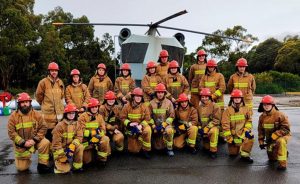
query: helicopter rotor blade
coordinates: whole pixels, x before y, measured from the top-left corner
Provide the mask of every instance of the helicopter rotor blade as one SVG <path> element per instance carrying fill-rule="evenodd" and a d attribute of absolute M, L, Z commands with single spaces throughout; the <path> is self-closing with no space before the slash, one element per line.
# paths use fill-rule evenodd
<path fill-rule="evenodd" d="M 181 11 L 165 18 L 161 20 L 154 23 L 155 24 L 150 24 L 150 26 L 151 28 L 155 28 L 160 24 L 174 18 L 184 14 L 189 13 L 185 10 L 184 10 L 182 11 Z"/>
<path fill-rule="evenodd" d="M 220 37 L 225 39 L 229 39 L 233 40 L 240 41 L 248 43 L 253 43 L 253 41 L 252 40 L 242 39 L 230 37 L 219 35 L 208 33 L 196 31 L 184 29 L 171 27 L 157 25 L 159 26 L 156 27 L 161 28 L 173 30 L 175 30 L 187 32 L 198 34 L 200 34 L 208 36 L 215 36 Z"/>
<path fill-rule="evenodd" d="M 55 22 L 51 24 L 55 26 L 71 25 L 91 25 L 91 26 L 95 25 L 110 26 L 140 26 L 147 27 L 150 25 L 146 24 L 135 24 L 119 23 L 65 23 Z"/>

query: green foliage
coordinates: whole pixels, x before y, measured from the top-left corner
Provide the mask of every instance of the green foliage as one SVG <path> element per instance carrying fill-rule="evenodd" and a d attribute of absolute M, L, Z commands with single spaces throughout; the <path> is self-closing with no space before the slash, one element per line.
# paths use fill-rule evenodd
<path fill-rule="evenodd" d="M 255 74 L 255 78 L 257 86 L 256 94 L 279 94 L 281 93 L 286 92 L 300 91 L 300 76 L 289 73 L 282 73 L 275 71 L 268 71 L 270 72 L 266 72 Z"/>

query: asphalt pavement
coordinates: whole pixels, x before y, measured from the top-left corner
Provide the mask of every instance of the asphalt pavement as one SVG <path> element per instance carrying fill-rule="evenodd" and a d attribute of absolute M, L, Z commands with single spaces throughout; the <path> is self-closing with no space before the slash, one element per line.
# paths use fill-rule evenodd
<path fill-rule="evenodd" d="M 12 142 L 8 139 L 7 130 L 7 123 L 8 117 L 0 116 L 0 183 L 5 184 L 20 183 L 24 184 L 31 183 L 53 183 L 57 184 L 62 183 L 83 183 L 87 184 L 94 183 L 185 183 L 241 183 L 245 184 L 262 183 L 266 184 L 269 183 L 273 184 L 280 183 L 299 183 L 300 179 L 300 125 L 299 121 L 300 115 L 300 108 L 290 108 L 288 107 L 281 110 L 288 115 L 291 125 L 292 137 L 288 145 L 289 154 L 288 163 L 288 169 L 285 171 L 277 171 L 276 164 L 267 162 L 267 156 L 265 151 L 259 149 L 257 138 L 257 123 L 259 114 L 254 110 L 253 125 L 255 128 L 255 143 L 252 152 L 252 156 L 254 160 L 254 164 L 247 164 L 239 160 L 239 158 L 229 158 L 226 144 L 219 145 L 218 155 L 217 159 L 213 160 L 200 150 L 195 156 L 185 151 L 175 151 L 175 156 L 170 158 L 163 153 L 152 153 L 152 157 L 149 161 L 137 155 L 133 155 L 125 153 L 122 155 L 113 155 L 105 168 L 89 167 L 83 173 L 60 175 L 50 174 L 42 175 L 38 174 L 36 169 L 37 161 L 37 153 L 33 157 L 33 162 L 30 168 L 29 172 L 19 173 L 15 170 Z"/>

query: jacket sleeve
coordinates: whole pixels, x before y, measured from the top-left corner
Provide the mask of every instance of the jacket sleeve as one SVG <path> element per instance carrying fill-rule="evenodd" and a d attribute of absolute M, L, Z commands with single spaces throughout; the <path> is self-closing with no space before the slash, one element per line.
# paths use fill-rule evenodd
<path fill-rule="evenodd" d="M 65 98 L 66 104 L 74 103 L 73 102 L 71 97 L 71 93 L 70 88 L 72 86 L 67 86 L 65 92 Z"/>
<path fill-rule="evenodd" d="M 147 125 L 150 121 L 151 117 L 149 108 L 147 107 L 143 104 L 144 112 L 144 116 L 143 121 L 144 119 L 147 123 Z"/>
<path fill-rule="evenodd" d="M 141 83 L 142 88 L 147 95 L 149 95 L 153 93 L 153 91 L 151 87 L 150 88 L 150 84 L 147 76 L 145 75 Z"/>
<path fill-rule="evenodd" d="M 191 84 L 194 77 L 194 69 L 193 65 L 190 67 L 188 80 L 190 84 Z"/>
<path fill-rule="evenodd" d="M 200 81 L 199 84 L 199 91 L 200 93 L 201 89 L 205 87 L 205 76 L 206 75 L 202 76 Z"/>
<path fill-rule="evenodd" d="M 12 114 L 9 118 L 7 126 L 8 131 L 8 135 L 9 137 L 15 144 L 20 145 L 24 144 L 25 142 L 25 140 L 17 133 L 15 125 L 17 124 L 16 120 Z"/>
<path fill-rule="evenodd" d="M 81 125 L 80 124 L 79 125 L 77 121 L 76 130 L 76 134 L 75 139 L 78 139 L 81 144 L 83 140 L 83 130 Z"/>
<path fill-rule="evenodd" d="M 65 94 L 65 88 L 64 84 L 62 80 L 59 80 L 59 85 L 61 89 L 61 99 L 63 99 Z"/>
<path fill-rule="evenodd" d="M 252 79 L 251 86 L 253 94 L 255 94 L 256 88 L 256 82 L 254 77 L 252 74 Z"/>
<path fill-rule="evenodd" d="M 183 83 L 184 88 L 183 89 L 183 93 L 186 93 L 184 94 L 189 95 L 189 89 L 190 87 L 188 82 L 186 78 L 182 75 Z"/>
<path fill-rule="evenodd" d="M 211 122 L 213 126 L 218 126 L 220 125 L 221 117 L 221 108 L 215 104 L 214 105 L 214 106 L 212 114 Z"/>
<path fill-rule="evenodd" d="M 224 77 L 221 73 L 220 75 L 219 79 L 218 83 L 219 81 L 219 86 L 217 87 L 219 87 L 215 92 L 214 94 L 218 97 L 222 96 L 224 93 L 226 89 L 226 86 Z"/>
<path fill-rule="evenodd" d="M 287 116 L 284 114 L 280 112 L 279 116 L 279 120 L 278 123 L 280 124 L 276 125 L 275 123 L 276 130 L 277 129 L 275 133 L 279 136 L 283 136 L 290 135 L 290 124 Z M 278 125 L 278 129 L 277 128 Z"/>
<path fill-rule="evenodd" d="M 230 93 L 231 93 L 234 87 L 233 80 L 233 75 L 232 75 L 229 80 L 227 86 L 229 94 Z"/>
<path fill-rule="evenodd" d="M 229 110 L 227 109 L 223 112 L 221 121 L 222 127 L 224 134 L 225 137 L 231 135 L 230 122 L 230 117 Z"/>
<path fill-rule="evenodd" d="M 120 78 L 118 77 L 115 82 L 114 90 L 117 96 L 117 98 L 122 98 L 123 96 L 123 95 L 120 88 Z"/>
<path fill-rule="evenodd" d="M 45 121 L 44 120 L 42 115 L 41 115 L 37 112 L 35 112 L 35 114 L 37 122 L 35 130 L 33 139 L 35 142 L 39 142 L 44 138 L 47 131 L 47 126 Z"/>
<path fill-rule="evenodd" d="M 130 121 L 127 119 L 128 113 L 128 104 L 126 104 L 124 108 L 122 110 L 120 114 L 120 117 L 121 123 L 125 125 L 126 126 L 128 125 L 126 124 Z"/>
<path fill-rule="evenodd" d="M 192 107 L 191 112 L 189 119 L 189 123 L 190 121 L 194 126 L 198 126 L 198 113 L 196 109 L 194 107 L 193 109 Z"/>
<path fill-rule="evenodd" d="M 89 92 L 92 97 L 93 94 L 94 86 L 94 82 L 93 77 L 92 77 L 89 82 L 88 87 Z"/>
<path fill-rule="evenodd" d="M 264 144 L 264 140 L 265 136 L 264 129 L 262 125 L 262 114 L 259 118 L 258 125 L 258 139 L 259 145 Z"/>
<path fill-rule="evenodd" d="M 41 105 L 44 99 L 45 87 L 45 85 L 44 80 L 41 80 L 38 84 L 35 95 L 36 97 L 37 102 Z"/>
<path fill-rule="evenodd" d="M 108 76 L 108 86 L 107 86 L 110 91 L 113 91 L 114 89 L 113 83 L 112 82 L 110 78 Z"/>
<path fill-rule="evenodd" d="M 62 144 L 63 130 L 59 124 L 53 129 L 52 133 L 53 137 L 52 142 L 52 147 L 54 151 L 63 149 Z"/>
<path fill-rule="evenodd" d="M 82 105 L 85 107 L 87 107 L 88 103 L 88 102 L 91 97 L 90 93 L 86 85 L 84 83 L 82 86 L 84 97 L 84 101 Z"/>

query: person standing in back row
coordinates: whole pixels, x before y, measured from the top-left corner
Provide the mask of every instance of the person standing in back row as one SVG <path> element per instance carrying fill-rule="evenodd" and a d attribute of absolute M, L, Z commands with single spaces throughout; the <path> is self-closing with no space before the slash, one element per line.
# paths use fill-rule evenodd
<path fill-rule="evenodd" d="M 63 116 L 64 108 L 63 100 L 64 96 L 64 86 L 63 82 L 58 76 L 59 67 L 57 63 L 53 62 L 52 62 L 48 65 L 48 69 L 49 75 L 43 79 L 39 82 L 36 91 L 36 98 L 37 102 L 41 105 L 41 109 L 43 117 L 47 125 L 48 130 L 45 136 L 51 143 L 52 141 L 52 135 L 51 133 L 54 128 L 59 121 L 62 120 Z"/>
<path fill-rule="evenodd" d="M 159 65 L 157 67 L 157 72 L 163 80 L 167 75 L 168 73 L 169 64 L 168 60 L 169 56 L 169 54 L 167 50 L 162 50 L 160 53 L 158 61 Z"/>
<path fill-rule="evenodd" d="M 199 106 L 200 99 L 199 92 L 199 85 L 202 77 L 204 76 L 205 72 L 207 59 L 207 55 L 205 51 L 203 50 L 199 50 L 197 53 L 197 63 L 192 65 L 189 72 L 189 82 L 191 86 L 191 103 L 192 103 L 194 107 L 198 108 Z"/>

